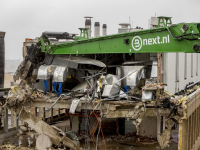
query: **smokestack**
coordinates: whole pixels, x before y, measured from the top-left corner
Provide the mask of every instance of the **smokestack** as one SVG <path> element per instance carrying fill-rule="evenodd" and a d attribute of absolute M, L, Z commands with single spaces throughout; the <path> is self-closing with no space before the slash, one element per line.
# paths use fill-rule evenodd
<path fill-rule="evenodd" d="M 0 58 L 0 88 L 4 88 L 4 71 L 5 65 L 4 67 L 5 61 L 5 49 L 4 42 L 5 32 L 0 32 L 0 55 L 1 53 Z"/>
<path fill-rule="evenodd" d="M 100 35 L 100 23 L 99 22 L 95 22 L 94 27 L 94 37 L 99 37 Z"/>
<path fill-rule="evenodd" d="M 91 18 L 92 18 L 94 17 L 92 17 L 87 16 L 83 18 L 86 18 L 85 23 L 85 28 L 89 28 L 88 33 L 89 38 L 91 38 Z"/>
<path fill-rule="evenodd" d="M 103 24 L 102 29 L 102 36 L 106 36 L 107 34 L 107 25 L 105 24 Z"/>

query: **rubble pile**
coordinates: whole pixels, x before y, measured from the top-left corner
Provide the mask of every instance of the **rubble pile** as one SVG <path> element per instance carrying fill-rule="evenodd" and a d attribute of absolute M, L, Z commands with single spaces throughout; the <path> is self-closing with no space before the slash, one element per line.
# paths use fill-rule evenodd
<path fill-rule="evenodd" d="M 127 140 L 128 141 L 133 140 L 137 141 L 136 138 L 136 132 L 132 132 L 134 133 L 130 133 L 126 135 L 119 135 L 121 134 L 110 136 L 110 140 L 118 141 L 123 140 L 121 141 Z M 107 140 L 107 139 L 106 138 L 106 140 Z M 109 140 L 108 139 L 108 141 L 109 141 Z"/>
<path fill-rule="evenodd" d="M 44 149 L 54 147 L 69 147 L 72 149 L 80 149 L 78 139 L 69 138 L 66 133 L 59 129 L 49 125 L 29 112 L 25 111 L 27 106 L 37 100 L 52 102 L 53 104 L 45 111 L 50 111 L 58 101 L 69 102 L 70 106 L 68 115 L 74 114 L 82 109 L 81 105 L 85 102 L 86 111 L 89 106 L 96 119 L 100 119 L 98 126 L 101 122 L 101 117 L 110 118 L 127 118 L 132 120 L 132 124 L 136 126 L 136 132 L 125 136 L 119 135 L 110 137 L 111 140 L 134 140 L 137 142 L 140 140 L 139 133 L 142 120 L 146 117 L 148 108 L 154 109 L 155 116 L 165 116 L 165 123 L 167 127 L 159 137 L 158 141 L 162 149 L 169 146 L 170 138 L 170 132 L 173 125 L 181 120 L 186 118 L 187 107 L 186 104 L 188 94 L 200 88 L 197 83 L 188 85 L 181 95 L 173 95 L 166 91 L 164 91 L 165 84 L 157 83 L 156 78 L 147 78 L 145 66 L 138 66 L 134 65 L 124 66 L 122 65 L 115 68 L 116 72 L 115 74 L 111 74 L 106 68 L 105 64 L 97 60 L 92 60 L 88 58 L 78 57 L 69 58 L 65 59 L 57 58 L 57 61 L 53 60 L 51 64 L 32 63 L 28 58 L 24 59 L 18 68 L 14 76 L 14 80 L 20 80 L 20 84 L 11 88 L 11 91 L 6 98 L 6 102 L 1 105 L 7 105 L 8 109 L 13 108 L 18 113 L 21 119 L 27 123 L 30 127 L 22 126 L 18 129 L 18 138 L 22 140 L 24 135 L 28 136 L 27 141 L 29 141 L 29 148 L 35 142 L 37 148 L 41 147 Z M 100 67 L 96 70 L 80 68 L 81 65 L 91 65 Z M 98 116 L 94 113 L 97 107 L 101 115 Z M 45 140 L 46 144 L 42 146 L 41 139 Z M 63 61 L 66 66 L 58 61 Z M 93 134 L 94 137 L 96 129 Z"/>

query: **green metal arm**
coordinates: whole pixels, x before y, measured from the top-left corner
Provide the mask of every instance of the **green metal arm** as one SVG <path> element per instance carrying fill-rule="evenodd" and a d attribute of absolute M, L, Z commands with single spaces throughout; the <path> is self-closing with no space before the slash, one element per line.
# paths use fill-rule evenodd
<path fill-rule="evenodd" d="M 200 35 L 200 23 L 182 23 L 174 25 L 166 26 L 171 24 L 171 17 L 167 17 L 167 21 L 169 19 L 168 23 L 164 24 L 160 19 L 165 19 L 165 17 L 159 17 L 159 26 L 163 23 L 164 27 L 160 27 L 154 29 L 150 29 L 118 34 L 89 39 L 85 37 L 76 37 L 76 40 L 69 42 L 52 45 L 49 40 L 42 37 L 37 45 L 41 47 L 41 51 L 46 53 L 57 54 L 91 54 L 114 53 L 130 53 L 128 54 L 137 53 L 149 53 L 172 52 L 184 52 L 189 53 L 200 52 L 200 39 L 199 41 Z M 48 44 L 43 44 L 46 42 Z"/>

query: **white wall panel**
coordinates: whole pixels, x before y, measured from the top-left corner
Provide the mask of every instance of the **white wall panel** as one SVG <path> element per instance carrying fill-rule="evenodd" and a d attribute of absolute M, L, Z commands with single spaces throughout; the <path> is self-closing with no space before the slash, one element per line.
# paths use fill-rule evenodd
<path fill-rule="evenodd" d="M 179 87 L 179 81 L 178 83 L 179 79 L 179 53 L 175 53 L 176 57 L 175 58 L 176 65 L 175 63 L 175 92 L 178 92 L 179 91 L 178 87 L 179 89 L 178 85 Z"/>
<path fill-rule="evenodd" d="M 178 69 L 179 73 L 179 77 L 178 88 L 179 91 L 183 89 L 184 89 L 185 85 L 184 73 L 185 71 L 185 53 L 179 53 L 179 71 Z"/>
<path fill-rule="evenodd" d="M 176 79 L 176 53 L 165 53 L 166 57 L 165 62 L 166 65 L 164 66 L 167 67 L 163 69 L 165 69 L 165 78 L 167 86 L 165 89 L 166 90 L 170 92 L 171 93 L 175 93 L 175 89 L 176 85 L 175 81 Z"/>
<path fill-rule="evenodd" d="M 186 84 L 190 82 L 193 80 L 191 76 L 191 64 L 192 66 L 191 61 L 191 53 L 187 53 L 187 76 L 185 84 Z"/>
<path fill-rule="evenodd" d="M 168 84 L 167 85 L 164 89 L 172 93 L 176 93 L 179 89 L 179 91 L 184 89 L 186 84 L 187 84 L 190 82 L 195 82 L 200 81 L 200 54 L 194 53 L 190 54 L 192 53 L 165 53 L 164 56 L 164 83 Z M 178 78 L 179 82 L 177 84 L 176 81 Z"/>
<path fill-rule="evenodd" d="M 196 70 L 197 64 L 196 63 L 197 59 L 195 58 L 197 58 L 195 53 L 192 53 L 193 57 L 192 56 L 193 60 L 193 80 L 191 81 L 196 82 L 196 72 L 197 68 Z"/>
<path fill-rule="evenodd" d="M 195 81 L 193 82 L 197 82 L 199 80 L 199 76 L 198 69 L 199 66 L 198 61 L 199 63 L 198 56 L 199 54 L 198 53 L 194 53 L 195 63 Z"/>
<path fill-rule="evenodd" d="M 198 78 L 197 78 L 199 82 L 200 80 L 200 54 L 198 52 Z"/>

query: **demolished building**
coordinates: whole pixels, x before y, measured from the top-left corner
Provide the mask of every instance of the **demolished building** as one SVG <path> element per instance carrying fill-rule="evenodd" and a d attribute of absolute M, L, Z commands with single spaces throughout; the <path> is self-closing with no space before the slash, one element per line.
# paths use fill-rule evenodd
<path fill-rule="evenodd" d="M 100 145 L 100 138 L 103 143 L 103 149 L 107 149 L 107 142 L 106 135 L 117 135 L 109 137 L 113 140 L 120 141 L 118 140 L 132 139 L 131 146 L 138 146 L 138 144 L 158 141 L 162 150 L 169 146 L 171 129 L 179 125 L 179 132 L 178 147 L 183 149 L 187 147 L 192 147 L 192 144 L 185 147 L 182 146 L 186 143 L 179 143 L 185 141 L 180 136 L 184 127 L 183 125 L 189 116 L 193 114 L 192 109 L 188 110 L 188 104 L 195 103 L 195 107 L 199 106 L 196 102 L 196 98 L 199 92 L 199 82 L 195 82 L 187 84 L 184 89 L 175 91 L 171 94 L 165 90 L 166 86 L 170 87 L 170 85 L 163 84 L 162 62 L 164 58 L 160 52 L 186 52 L 191 53 L 199 51 L 198 41 L 199 33 L 199 24 L 182 24 L 172 25 L 170 17 L 158 17 L 158 28 L 146 30 L 138 29 L 130 32 L 100 37 L 96 34 L 96 38 L 88 39 L 88 28 L 79 28 L 81 32 L 80 36 L 65 32 L 43 32 L 41 37 L 33 40 L 28 39 L 24 44 L 24 59 L 18 68 L 13 78 L 20 81 L 19 85 L 11 88 L 11 92 L 8 93 L 1 109 L 5 112 L 5 107 L 15 110 L 20 118 L 22 123 L 26 123 L 18 131 L 20 135 L 29 130 L 29 135 L 35 139 L 37 149 L 60 148 L 68 147 L 72 149 L 97 149 Z M 80 138 L 85 142 L 84 146 L 80 146 Z M 193 27 L 193 32 L 189 31 L 188 26 Z M 93 146 L 89 145 L 92 138 Z M 45 140 L 46 142 L 41 144 L 41 140 Z M 195 139 L 189 138 L 194 143 Z M 97 29 L 99 24 L 95 23 Z M 34 131 L 31 135 L 30 129 Z M 186 44 L 188 48 L 183 48 Z M 198 59 L 200 54 L 196 54 Z M 87 24 L 91 21 L 86 20 Z"/>

